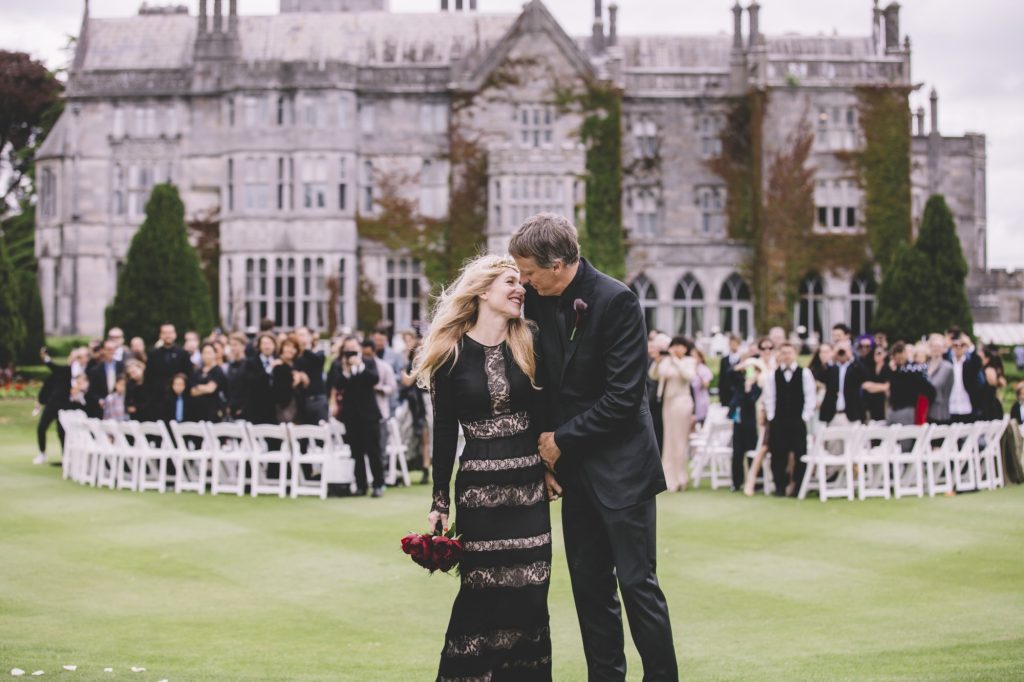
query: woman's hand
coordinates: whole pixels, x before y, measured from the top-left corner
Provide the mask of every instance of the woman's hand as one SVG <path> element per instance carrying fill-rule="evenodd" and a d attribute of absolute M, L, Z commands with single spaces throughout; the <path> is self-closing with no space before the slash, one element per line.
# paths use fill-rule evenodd
<path fill-rule="evenodd" d="M 448 515 L 447 515 L 435 510 L 428 513 L 428 532 L 432 534 L 437 531 L 436 530 L 438 522 L 440 522 L 442 528 L 442 532 L 447 532 L 449 527 L 448 524 Z"/>
<path fill-rule="evenodd" d="M 554 474 L 546 470 L 544 478 L 545 486 L 549 501 L 554 501 L 560 498 L 563 491 Z"/>

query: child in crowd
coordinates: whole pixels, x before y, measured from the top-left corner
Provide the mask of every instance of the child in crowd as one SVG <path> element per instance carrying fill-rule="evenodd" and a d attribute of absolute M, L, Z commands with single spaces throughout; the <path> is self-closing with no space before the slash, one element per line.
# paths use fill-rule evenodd
<path fill-rule="evenodd" d="M 103 402 L 103 418 L 108 420 L 123 421 L 128 419 L 125 407 L 126 379 L 124 375 L 119 375 L 115 382 L 115 388 L 114 392 L 107 395 Z"/>

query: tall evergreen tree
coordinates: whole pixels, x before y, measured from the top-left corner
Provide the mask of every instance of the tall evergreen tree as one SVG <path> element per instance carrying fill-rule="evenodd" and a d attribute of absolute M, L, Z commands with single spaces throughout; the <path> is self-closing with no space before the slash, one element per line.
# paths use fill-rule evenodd
<path fill-rule="evenodd" d="M 17 306 L 25 327 L 25 335 L 22 343 L 16 354 L 17 362 L 27 364 L 38 362 L 38 350 L 45 342 L 42 303 L 39 290 L 36 259 L 34 253 L 35 219 L 35 207 L 24 202 L 22 212 L 11 216 L 3 221 L 3 240 L 6 244 L 10 260 L 16 273 L 17 295 Z"/>
<path fill-rule="evenodd" d="M 918 249 L 904 243 L 898 245 L 889 267 L 880 284 L 877 297 L 878 310 L 873 323 L 876 329 L 884 332 L 893 340 L 915 341 L 924 335 L 941 329 L 934 326 L 934 318 L 930 309 L 936 297 L 934 273 L 929 259 Z"/>
<path fill-rule="evenodd" d="M 116 297 L 107 311 L 107 327 L 120 326 L 128 338 L 138 335 L 149 341 L 154 341 L 161 323 L 168 322 L 175 324 L 179 331 L 189 329 L 205 334 L 213 327 L 215 319 L 209 293 L 196 253 L 187 240 L 183 205 L 175 185 L 161 184 L 154 187 L 146 206 L 146 219 L 132 240 L 124 267 L 119 279 Z"/>
<path fill-rule="evenodd" d="M 974 324 L 965 287 L 968 268 L 957 233 L 954 218 L 943 196 L 935 193 L 928 200 L 925 207 L 915 248 L 927 257 L 931 265 L 936 286 L 936 296 L 928 305 L 933 318 L 933 332 L 955 325 L 969 332 Z"/>
<path fill-rule="evenodd" d="M 7 250 L 5 240 L 0 239 L 0 365 L 5 365 L 13 360 L 20 349 L 25 337 L 25 327 L 18 308 L 18 278 Z"/>

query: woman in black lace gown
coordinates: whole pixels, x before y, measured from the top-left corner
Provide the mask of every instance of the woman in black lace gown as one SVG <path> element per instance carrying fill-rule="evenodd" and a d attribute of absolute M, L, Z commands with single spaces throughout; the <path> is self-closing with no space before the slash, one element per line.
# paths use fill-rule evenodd
<path fill-rule="evenodd" d="M 434 495 L 428 523 L 447 525 L 451 501 L 448 488 L 454 466 L 460 423 L 467 437 L 455 482 L 456 531 L 462 538 L 461 588 L 453 606 L 437 677 L 439 681 L 551 680 L 551 650 L 547 598 L 551 566 L 551 531 L 548 502 L 559 490 L 556 482 L 547 472 L 537 452 L 539 390 L 532 384 L 537 373 L 530 327 L 520 316 L 524 294 L 514 260 L 486 255 L 467 265 L 453 287 L 442 296 L 430 333 L 419 356 L 418 377 L 431 386 L 434 410 Z"/>

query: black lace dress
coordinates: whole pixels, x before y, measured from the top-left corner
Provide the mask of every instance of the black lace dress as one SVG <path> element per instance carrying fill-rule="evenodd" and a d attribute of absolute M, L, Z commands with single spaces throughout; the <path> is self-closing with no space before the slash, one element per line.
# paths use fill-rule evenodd
<path fill-rule="evenodd" d="M 532 428 L 530 416 L 540 396 L 514 361 L 506 345 L 484 346 L 465 336 L 454 368 L 450 362 L 435 373 L 432 389 L 435 420 L 433 463 L 435 475 L 433 509 L 449 513 L 449 484 L 455 461 L 459 424 L 465 429 L 466 441 L 455 483 L 455 525 L 464 542 L 460 589 L 453 606 L 438 673 L 439 682 L 551 680 L 551 649 L 547 601 L 551 562 L 551 526 L 544 482 L 544 466 L 538 455 L 536 430 Z"/>

